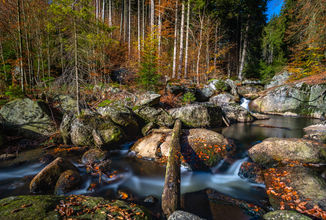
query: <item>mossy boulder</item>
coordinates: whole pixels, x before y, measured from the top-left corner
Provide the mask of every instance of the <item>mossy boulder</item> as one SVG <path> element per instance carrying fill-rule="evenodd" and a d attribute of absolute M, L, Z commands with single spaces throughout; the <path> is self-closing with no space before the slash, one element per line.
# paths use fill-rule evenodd
<path fill-rule="evenodd" d="M 60 125 L 60 133 L 64 143 L 66 144 L 70 144 L 71 142 L 71 138 L 70 134 L 71 132 L 71 128 L 72 122 L 76 119 L 74 115 L 72 114 L 64 114 L 62 121 Z"/>
<path fill-rule="evenodd" d="M 71 128 L 71 132 L 70 134 L 72 143 L 79 146 L 92 146 L 96 145 L 102 147 L 106 147 L 110 148 L 124 139 L 125 135 L 123 131 L 120 127 L 113 123 L 111 119 L 107 117 L 103 117 L 99 115 L 95 114 L 96 115 L 82 115 L 77 117 L 72 123 Z"/>
<path fill-rule="evenodd" d="M 147 123 L 151 122 L 160 126 L 165 127 L 173 127 L 174 123 L 174 120 L 170 114 L 163 109 L 161 108 L 157 109 L 152 107 L 144 106 L 146 107 L 138 107 L 134 108 L 134 112 Z"/>
<path fill-rule="evenodd" d="M 238 104 L 236 103 L 230 103 L 228 104 L 222 104 L 221 107 L 223 113 L 229 121 L 229 122 L 233 123 L 240 122 L 251 122 L 255 120 L 254 118 L 249 111 L 244 108 Z"/>
<path fill-rule="evenodd" d="M 106 159 L 108 154 L 108 152 L 107 151 L 103 151 L 99 149 L 91 149 L 89 150 L 83 154 L 82 159 L 81 159 L 83 164 L 91 164 L 98 163 Z"/>
<path fill-rule="evenodd" d="M 67 170 L 72 170 L 78 172 L 78 170 L 72 163 L 67 160 L 60 157 L 53 161 L 40 171 L 32 180 L 29 187 L 31 192 L 36 193 L 53 193 L 54 191 L 55 186 L 61 174 Z"/>
<path fill-rule="evenodd" d="M 236 103 L 237 99 L 236 97 L 228 93 L 221 93 L 223 94 L 219 94 L 210 98 L 209 101 L 210 102 L 216 105 L 220 105 L 219 106 L 223 104 Z"/>
<path fill-rule="evenodd" d="M 266 220 L 310 220 L 312 219 L 308 217 L 295 211 L 283 210 L 279 210 L 275 211 L 269 212 L 263 216 L 263 219 Z"/>
<path fill-rule="evenodd" d="M 216 127 L 219 127 L 223 125 L 222 116 L 222 111 L 220 107 L 215 105 L 211 103 L 203 103 L 201 104 L 195 104 L 187 105 L 183 107 L 170 109 L 169 111 L 168 111 L 171 116 L 176 119 L 180 119 L 183 123 L 186 126 L 190 128 Z"/>
<path fill-rule="evenodd" d="M 154 106 L 159 104 L 161 96 L 160 94 L 150 93 L 144 93 L 146 94 L 142 94 L 138 99 L 136 103 L 136 106 Z"/>
<path fill-rule="evenodd" d="M 55 97 L 54 96 L 53 104 L 54 102 L 54 107 L 56 107 L 63 113 L 67 114 L 72 113 L 76 113 L 77 111 L 77 100 L 72 97 L 68 95 L 59 95 Z"/>
<path fill-rule="evenodd" d="M 310 140 L 305 139 L 293 138 L 268 138 L 262 142 L 253 146 L 248 152 L 251 159 L 255 162 L 263 166 L 268 167 L 276 164 L 283 163 L 287 164 L 293 161 L 304 163 L 320 163 L 326 161 L 326 146 L 318 142 Z"/>
<path fill-rule="evenodd" d="M 79 187 L 82 181 L 80 174 L 75 170 L 65 170 L 60 176 L 56 183 L 54 193 L 58 195 L 61 195 L 69 192 Z"/>
<path fill-rule="evenodd" d="M 265 183 L 270 202 L 274 209 L 278 209 L 293 210 L 313 216 L 317 218 L 322 218 L 326 213 L 326 183 L 324 179 L 313 170 L 306 167 L 296 166 L 292 167 L 288 166 L 286 167 L 272 168 L 265 170 L 264 176 L 265 180 Z"/>
<path fill-rule="evenodd" d="M 305 128 L 304 129 L 305 134 L 304 138 L 315 140 L 326 144 L 326 121 L 322 122 L 317 124 L 311 125 Z"/>
<path fill-rule="evenodd" d="M 216 132 L 205 129 L 191 129 L 187 130 L 183 130 L 182 135 L 180 138 L 181 144 L 181 151 L 183 158 L 183 164 L 194 170 L 198 169 L 200 170 L 215 166 L 221 160 L 234 151 L 235 147 L 232 142 L 231 142 L 222 135 Z M 169 155 L 170 143 L 172 138 L 170 129 L 154 130 L 151 134 L 137 141 L 130 150 L 135 152 L 138 157 L 153 159 L 154 160 L 161 161 Z"/>
<path fill-rule="evenodd" d="M 17 135 L 17 132 L 25 137 L 30 138 L 33 136 L 47 136 L 52 134 L 56 129 L 53 121 L 52 121 L 46 104 L 40 101 L 34 101 L 25 97 L 24 99 L 17 99 L 10 102 L 3 106 L 0 110 L 0 114 L 4 119 L 4 128 L 14 131 Z"/>
<path fill-rule="evenodd" d="M 246 84 L 239 86 L 237 89 L 238 94 L 243 97 L 250 99 L 254 99 L 258 97 L 259 92 L 260 92 L 265 88 L 262 85 Z"/>
<path fill-rule="evenodd" d="M 69 219 L 67 218 L 76 219 L 118 219 L 130 216 L 134 219 L 151 219 L 149 211 L 142 207 L 119 200 L 113 201 L 108 201 L 99 197 L 77 196 L 63 197 L 65 196 L 57 196 L 41 195 L 39 196 L 20 196 L 10 197 L 0 200 L 0 214 L 1 218 L 10 220 L 23 219 L 29 219 L 33 220 L 44 219 L 50 220 Z"/>

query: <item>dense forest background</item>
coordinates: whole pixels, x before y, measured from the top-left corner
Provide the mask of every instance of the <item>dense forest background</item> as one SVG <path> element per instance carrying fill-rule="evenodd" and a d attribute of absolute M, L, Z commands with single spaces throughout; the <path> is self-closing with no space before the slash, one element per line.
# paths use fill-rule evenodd
<path fill-rule="evenodd" d="M 110 82 L 112 71 L 123 68 L 129 71 L 124 80 L 130 87 L 137 86 L 147 89 L 155 89 L 161 83 L 172 79 L 179 82 L 189 81 L 200 85 L 213 78 L 250 79 L 259 79 L 267 81 L 285 67 L 297 78 L 321 73 L 325 71 L 326 15 L 326 0 L 286 0 L 280 14 L 273 17 L 267 24 L 266 13 L 267 0 L 178 0 L 174 1 L 164 0 L 51 0 L 2 0 L 0 4 L 0 70 L 2 97 L 17 96 L 24 94 L 33 94 L 50 87 L 63 90 L 68 87 L 87 88 L 97 84 Z"/>

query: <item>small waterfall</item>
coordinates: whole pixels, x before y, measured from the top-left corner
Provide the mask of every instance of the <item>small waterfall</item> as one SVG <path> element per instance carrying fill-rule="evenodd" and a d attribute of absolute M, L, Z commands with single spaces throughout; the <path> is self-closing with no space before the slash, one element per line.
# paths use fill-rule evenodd
<path fill-rule="evenodd" d="M 249 106 L 250 100 L 245 98 L 241 98 L 240 103 L 240 105 L 244 108 L 249 111 Z"/>
<path fill-rule="evenodd" d="M 247 156 L 246 158 L 244 158 L 233 163 L 227 171 L 227 174 L 229 174 L 233 175 L 238 176 L 238 174 L 240 170 L 242 163 L 247 161 L 248 160 Z"/>

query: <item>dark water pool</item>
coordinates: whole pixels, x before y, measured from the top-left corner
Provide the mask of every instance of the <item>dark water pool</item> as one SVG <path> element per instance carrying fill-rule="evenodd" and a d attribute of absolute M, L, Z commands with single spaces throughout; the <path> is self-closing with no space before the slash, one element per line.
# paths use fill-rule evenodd
<path fill-rule="evenodd" d="M 209 172 L 192 172 L 182 168 L 181 190 L 187 199 L 183 205 L 186 210 L 200 215 L 209 219 L 251 219 L 248 215 L 244 214 L 240 208 L 234 207 L 222 203 L 216 203 L 210 202 L 199 193 L 193 193 L 205 189 L 210 188 L 232 197 L 252 202 L 267 199 L 264 190 L 264 185 L 250 183 L 247 180 L 239 178 L 238 173 L 240 167 L 243 162 L 248 160 L 247 151 L 252 145 L 269 137 L 303 137 L 303 127 L 319 122 L 318 120 L 303 118 L 273 116 L 268 120 L 262 120 L 251 123 L 240 124 L 234 124 L 229 127 L 218 130 L 224 135 L 229 138 L 233 139 L 237 146 L 237 151 L 235 155 L 227 160 L 221 162 Z M 136 199 L 142 200 L 144 198 L 151 195 L 160 198 L 163 189 L 165 168 L 150 161 L 136 160 L 126 157 L 129 145 L 124 145 L 125 150 L 119 151 L 112 159 L 112 168 L 118 171 L 118 175 L 111 179 L 107 179 L 113 184 L 98 184 L 93 190 L 89 190 L 89 184 L 98 182 L 96 178 L 86 174 L 85 169 L 77 159 L 74 163 L 79 167 L 84 179 L 84 183 L 81 189 L 72 192 L 72 194 L 82 194 L 96 196 L 101 196 L 107 198 L 115 198 L 118 194 L 119 189 L 129 192 Z M 12 195 L 20 195 L 29 194 L 28 189 L 28 185 L 32 177 L 40 171 L 45 165 L 38 162 L 38 156 L 33 157 L 33 152 L 27 152 L 31 158 L 27 161 L 22 159 L 22 162 L 15 166 L 5 167 L 4 162 L 0 162 L 0 199 Z"/>

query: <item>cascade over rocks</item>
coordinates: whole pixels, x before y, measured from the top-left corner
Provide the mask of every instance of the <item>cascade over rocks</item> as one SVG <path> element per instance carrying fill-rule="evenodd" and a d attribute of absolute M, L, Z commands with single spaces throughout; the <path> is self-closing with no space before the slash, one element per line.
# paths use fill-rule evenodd
<path fill-rule="evenodd" d="M 198 104 L 194 104 L 183 106 L 184 107 L 170 109 L 169 111 L 168 111 L 171 116 L 176 119 L 180 119 L 183 123 L 186 126 L 190 128 L 209 127 L 219 127 L 223 125 L 222 114 L 222 112 L 221 107 L 215 105 L 211 103 L 200 103 Z"/>
<path fill-rule="evenodd" d="M 50 116 L 49 110 L 44 102 L 38 101 L 34 101 L 25 97 L 24 99 L 17 99 L 10 102 L 4 105 L 0 110 L 0 114 L 4 120 L 4 125 L 5 129 L 12 130 L 28 138 L 32 136 L 47 136 L 52 134 L 56 130 L 55 125 Z"/>
<path fill-rule="evenodd" d="M 326 146 L 318 142 L 310 140 L 305 139 L 293 138 L 268 138 L 249 149 L 248 153 L 251 159 L 255 162 L 262 166 L 267 167 L 280 163 L 288 163 L 292 161 L 296 161 L 302 163 L 321 163 L 326 161 Z"/>

